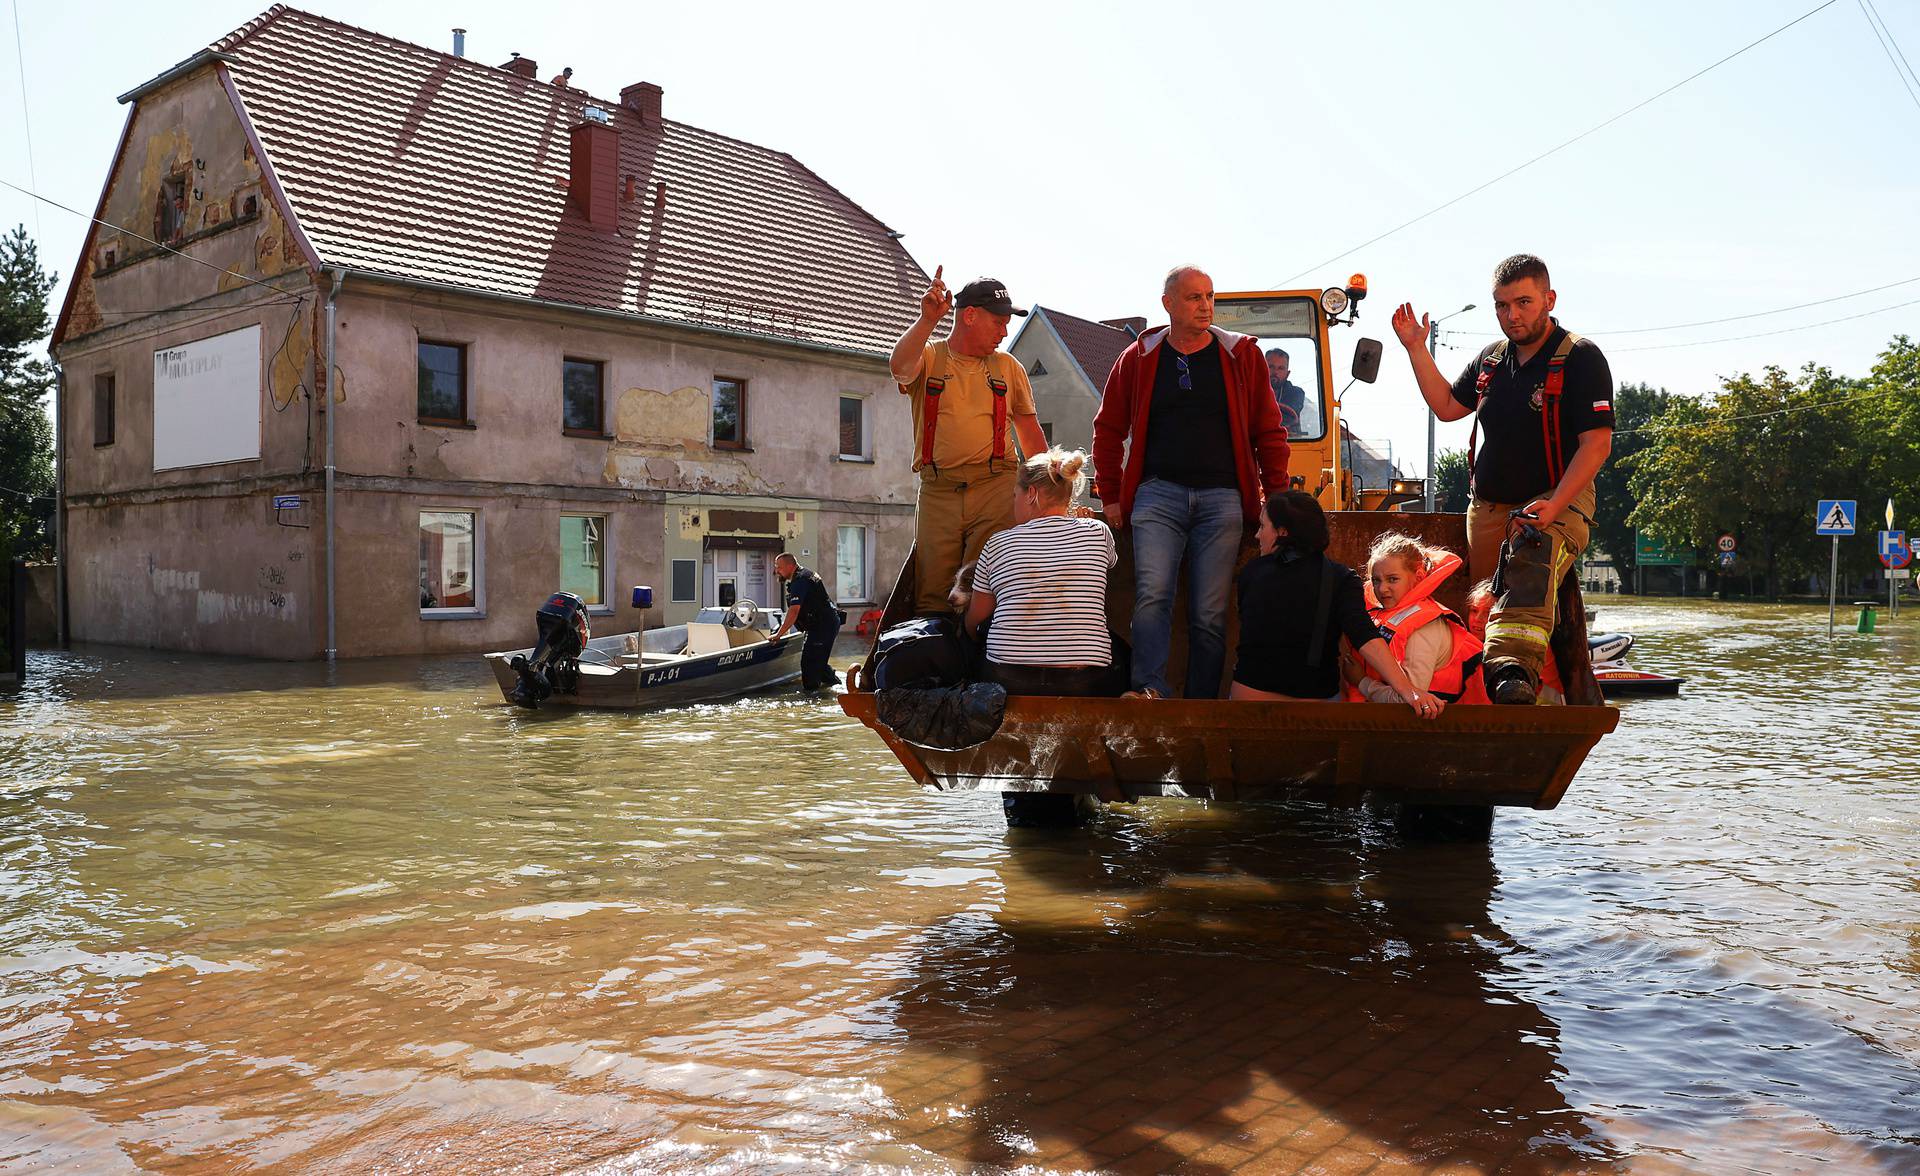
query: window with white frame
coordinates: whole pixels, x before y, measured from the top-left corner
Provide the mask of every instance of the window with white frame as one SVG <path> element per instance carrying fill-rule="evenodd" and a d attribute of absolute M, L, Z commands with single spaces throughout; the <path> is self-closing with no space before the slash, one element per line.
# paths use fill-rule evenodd
<path fill-rule="evenodd" d="M 479 611 L 483 604 L 480 592 L 482 557 L 477 513 L 462 511 L 425 510 L 419 513 L 420 546 L 419 565 L 420 608 L 422 615 L 470 614 Z"/>
<path fill-rule="evenodd" d="M 573 593 L 589 606 L 604 606 L 607 600 L 606 516 L 563 514 L 560 521 L 560 582 L 562 591 Z"/>
<path fill-rule="evenodd" d="M 865 602 L 872 599 L 868 588 L 869 546 L 870 528 L 857 525 L 842 525 L 837 528 L 835 597 L 840 600 Z"/>
<path fill-rule="evenodd" d="M 839 457 L 848 460 L 868 460 L 871 456 L 866 398 L 857 395 L 843 394 L 839 398 Z"/>

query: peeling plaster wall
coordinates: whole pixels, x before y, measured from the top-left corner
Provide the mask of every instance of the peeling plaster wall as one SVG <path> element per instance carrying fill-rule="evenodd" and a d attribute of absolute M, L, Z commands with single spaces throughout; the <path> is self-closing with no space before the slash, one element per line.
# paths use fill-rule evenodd
<path fill-rule="evenodd" d="M 70 574 L 70 614 L 75 638 L 84 641 L 282 659 L 306 659 L 320 653 L 323 618 L 316 614 L 312 572 L 320 557 L 313 530 L 274 525 L 269 502 L 244 498 L 203 498 L 182 501 L 76 509 L 70 513 L 74 562 Z"/>

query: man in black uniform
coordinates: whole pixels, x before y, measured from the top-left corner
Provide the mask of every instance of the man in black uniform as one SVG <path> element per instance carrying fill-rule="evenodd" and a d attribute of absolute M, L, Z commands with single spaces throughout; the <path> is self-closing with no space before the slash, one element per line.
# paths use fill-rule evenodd
<path fill-rule="evenodd" d="M 820 577 L 812 571 L 801 566 L 792 554 L 782 552 L 775 560 L 775 572 L 787 585 L 787 611 L 773 639 L 777 641 L 796 626 L 806 634 L 801 657 L 802 690 L 810 691 L 839 684 L 839 679 L 828 660 L 840 627 L 839 616 Z"/>
<path fill-rule="evenodd" d="M 1488 623 L 1485 658 L 1488 687 L 1495 703 L 1534 703 L 1552 632 L 1559 584 L 1586 546 L 1595 505 L 1594 480 L 1611 450 L 1613 386 L 1609 366 L 1596 344 L 1564 330 L 1550 314 L 1557 302 L 1544 261 L 1523 253 L 1504 260 L 1494 271 L 1492 299 L 1505 338 L 1484 349 L 1456 380 L 1447 381 L 1427 349 L 1428 320 L 1405 303 L 1393 314 L 1393 329 L 1407 351 L 1423 397 L 1440 421 L 1454 421 L 1477 412 L 1468 517 L 1469 565 L 1476 582 L 1494 573 L 1503 540 L 1511 542 L 1506 571 Z"/>

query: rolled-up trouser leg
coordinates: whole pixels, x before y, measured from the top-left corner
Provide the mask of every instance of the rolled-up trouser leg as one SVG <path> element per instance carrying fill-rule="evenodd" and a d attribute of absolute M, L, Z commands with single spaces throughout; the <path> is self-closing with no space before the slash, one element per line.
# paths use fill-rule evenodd
<path fill-rule="evenodd" d="M 1549 527 L 1542 531 L 1540 542 L 1531 544 L 1516 538 L 1511 547 L 1502 580 L 1502 588 L 1489 617 L 1486 636 L 1485 667 L 1490 684 L 1503 668 L 1521 666 L 1537 687 L 1548 652 L 1548 644 L 1557 620 L 1556 611 L 1559 583 L 1578 560 L 1588 541 L 1588 522 L 1595 498 L 1590 487 Z"/>

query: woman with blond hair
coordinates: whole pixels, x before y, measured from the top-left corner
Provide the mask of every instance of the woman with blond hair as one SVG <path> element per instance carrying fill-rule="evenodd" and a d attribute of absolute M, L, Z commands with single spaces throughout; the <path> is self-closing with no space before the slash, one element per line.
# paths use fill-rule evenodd
<path fill-rule="evenodd" d="M 1014 526 L 987 540 L 975 564 L 972 593 L 965 615 L 965 629 L 975 635 L 988 620 L 983 678 L 1002 684 L 1010 694 L 1090 696 L 1118 694 L 1113 671 L 1113 648 L 1106 617 L 1107 578 L 1117 561 L 1111 531 L 1101 520 L 1074 515 L 1074 499 L 1084 490 L 1086 454 L 1054 447 L 1027 460 L 1019 469 L 1015 489 Z"/>

